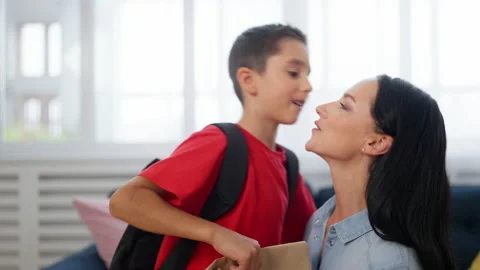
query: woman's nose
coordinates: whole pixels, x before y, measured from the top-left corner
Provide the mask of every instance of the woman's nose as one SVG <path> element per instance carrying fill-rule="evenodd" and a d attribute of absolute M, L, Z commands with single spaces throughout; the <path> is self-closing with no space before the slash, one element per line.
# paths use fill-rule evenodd
<path fill-rule="evenodd" d="M 316 107 L 316 111 L 318 115 L 322 118 L 327 118 L 328 114 L 327 109 L 325 105 L 320 105 Z"/>

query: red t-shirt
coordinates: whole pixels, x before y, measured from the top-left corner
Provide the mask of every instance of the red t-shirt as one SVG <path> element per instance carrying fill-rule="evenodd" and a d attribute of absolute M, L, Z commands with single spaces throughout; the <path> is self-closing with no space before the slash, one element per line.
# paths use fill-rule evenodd
<path fill-rule="evenodd" d="M 288 211 L 288 190 L 285 165 L 286 156 L 282 147 L 277 151 L 273 151 L 243 128 L 244 133 L 248 147 L 248 155 L 249 161 L 248 174 L 242 195 L 234 208 L 217 221 L 218 224 L 258 241 L 261 247 L 274 245 L 302 240 L 307 222 L 316 209 L 311 195 L 300 176 L 293 201 Z M 193 134 L 176 149 L 171 156 L 153 165 L 139 174 L 153 182 L 163 189 L 176 196 L 168 202 L 184 211 L 198 216 L 202 207 L 213 188 L 217 178 L 227 142 L 224 133 L 215 126 L 209 126 L 204 129 Z M 199 242 L 187 268 L 188 270 L 205 269 L 214 260 L 222 256 L 208 244 Z M 157 260 L 155 270 L 159 267 L 178 241 L 177 237 L 165 236 Z"/>

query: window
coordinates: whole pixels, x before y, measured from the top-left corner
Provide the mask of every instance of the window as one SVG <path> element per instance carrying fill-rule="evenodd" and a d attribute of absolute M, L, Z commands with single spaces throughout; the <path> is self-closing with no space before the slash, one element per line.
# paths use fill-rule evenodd
<path fill-rule="evenodd" d="M 48 121 L 49 135 L 52 137 L 60 137 L 62 134 L 62 124 L 61 119 L 62 121 L 61 108 L 60 103 L 58 99 L 59 98 L 55 98 L 50 101 L 48 105 Z"/>
<path fill-rule="evenodd" d="M 464 86 L 480 86 L 480 77 L 478 71 L 480 60 L 480 36 L 472 33 L 477 32 L 480 24 L 480 18 L 477 11 L 480 10 L 480 2 L 476 1 L 466 0 L 455 1 L 451 0 L 438 1 L 438 51 L 439 83 L 449 87 Z"/>
<path fill-rule="evenodd" d="M 316 105 L 336 99 L 349 87 L 361 79 L 383 73 L 407 79 L 427 90 L 438 102 L 444 115 L 449 141 L 449 151 L 461 153 L 474 150 L 459 147 L 461 140 L 480 140 L 480 127 L 475 109 L 480 102 L 480 79 L 477 66 L 480 61 L 480 37 L 475 35 L 480 19 L 475 13 L 480 4 L 469 0 L 368 0 L 360 1 L 338 0 L 297 0 L 295 4 L 274 0 L 257 1 L 188 0 L 130 0 L 92 1 L 93 9 L 84 9 L 80 21 L 80 0 L 62 2 L 62 7 L 53 18 L 38 13 L 36 18 L 13 18 L 5 33 L 7 41 L 6 87 L 2 91 L 5 102 L 2 118 L 3 143 L 74 140 L 94 148 L 122 149 L 132 147 L 134 154 L 141 145 L 151 150 L 154 145 L 159 155 L 165 155 L 192 131 L 201 129 L 211 122 L 236 121 L 241 117 L 241 106 L 234 93 L 227 69 L 228 54 L 235 37 L 249 27 L 269 23 L 287 22 L 299 27 L 308 34 L 313 91 L 296 126 L 280 127 L 279 141 L 297 152 L 303 161 L 308 155 L 303 149 L 313 122 L 318 117 L 314 111 Z"/>
<path fill-rule="evenodd" d="M 48 26 L 48 76 L 55 77 L 60 75 L 62 70 L 62 27 L 60 23 L 56 22 Z"/>
<path fill-rule="evenodd" d="M 480 37 L 471 34 L 475 26 L 480 24 L 480 18 L 472 11 L 480 8 L 480 4 L 475 1 L 429 0 L 412 1 L 411 12 L 412 21 L 411 25 L 412 81 L 422 86 L 432 94 L 437 100 L 444 116 L 447 133 L 450 141 L 480 138 L 480 125 L 471 125 L 478 122 L 476 104 L 480 104 L 480 80 L 477 73 L 480 56 L 478 49 L 480 45 Z"/>
<path fill-rule="evenodd" d="M 0 76 L 5 76 L 6 80 L 0 87 L 0 92 L 5 105 L 2 110 L 2 125 L 0 137 L 3 143 L 17 143 L 74 140 L 79 134 L 80 118 L 80 84 L 82 75 L 80 71 L 81 44 L 80 5 L 80 1 L 68 1 L 62 4 L 62 8 L 56 8 L 47 6 L 32 13 L 20 10 L 22 6 L 12 5 L 6 5 L 14 10 L 7 11 L 8 17 L 0 40 L 6 40 L 6 58 L 3 64 L 5 68 Z"/>
<path fill-rule="evenodd" d="M 61 72 L 61 56 L 62 36 L 60 23 L 57 22 L 49 25 L 42 23 L 27 23 L 21 26 L 20 35 L 20 41 L 21 45 L 20 54 L 21 61 L 20 66 L 22 76 L 27 77 L 41 77 L 47 75 L 53 77 L 58 76 Z M 48 72 L 46 72 L 46 68 L 48 65 Z M 48 33 L 46 30 L 48 27 Z"/>
<path fill-rule="evenodd" d="M 377 38 L 381 37 L 382 32 L 378 31 L 375 1 L 357 1 L 353 2 L 349 1 L 328 1 L 330 11 L 328 15 L 328 19 L 327 24 L 336 27 L 330 27 L 326 39 L 330 54 L 328 61 L 329 72 L 328 73 L 328 81 L 331 86 L 343 88 L 348 87 L 353 83 L 362 78 L 376 73 L 377 69 L 377 55 L 383 46 L 377 46 Z"/>
<path fill-rule="evenodd" d="M 258 25 L 270 23 L 284 23 L 283 6 L 282 1 L 271 0 L 257 1 L 253 0 L 239 1 L 223 1 L 195 0 L 194 5 L 194 34 L 195 92 L 195 118 L 196 130 L 201 129 L 210 123 L 221 121 L 238 121 L 241 115 L 241 105 L 234 93 L 228 71 L 228 54 L 236 36 L 248 28 Z"/>
<path fill-rule="evenodd" d="M 40 23 L 27 23 L 21 27 L 20 33 L 20 39 L 21 45 L 20 56 L 21 60 L 20 64 L 21 74 L 26 77 L 40 77 L 44 75 L 45 71 L 45 25 Z"/>
<path fill-rule="evenodd" d="M 183 6 L 179 0 L 161 0 L 136 1 L 128 0 L 121 4 L 117 3 L 114 8 L 114 17 L 109 21 L 103 21 L 102 27 L 113 27 L 113 35 L 103 43 L 96 43 L 100 51 L 104 51 L 111 56 L 114 66 L 104 62 L 102 55 L 97 54 L 98 77 L 105 76 L 113 80 L 97 86 L 96 94 L 105 106 L 97 109 L 102 113 L 109 114 L 112 122 L 111 128 L 98 130 L 96 136 L 98 140 L 107 142 L 128 143 L 163 142 L 176 141 L 183 136 L 183 114 L 184 110 L 183 93 L 184 85 Z M 113 110 L 107 111 L 107 106 Z M 114 27 L 113 22 L 118 23 Z M 114 50 L 110 53 L 105 51 Z"/>
<path fill-rule="evenodd" d="M 320 72 L 314 70 L 315 74 L 312 79 L 317 85 L 323 83 L 318 81 L 322 76 L 321 72 L 327 72 L 325 87 L 339 89 L 341 92 L 360 79 L 371 76 L 380 72 L 384 72 L 394 75 L 399 75 L 399 22 L 398 1 L 394 0 L 379 1 L 375 0 L 355 1 L 341 0 L 317 1 L 311 0 L 309 10 L 310 44 L 312 68 L 319 68 Z M 322 11 L 322 4 L 324 5 L 328 12 Z"/>
<path fill-rule="evenodd" d="M 433 55 L 433 50 L 432 50 L 434 42 L 433 27 L 432 23 L 434 14 L 434 10 L 432 10 L 432 1 L 428 0 L 424 0 L 420 1 L 411 1 L 411 22 L 410 26 L 411 38 L 410 44 L 411 48 L 411 79 L 421 86 L 428 86 L 433 84 L 433 74 L 434 64 L 433 60 L 436 59 L 436 55 Z"/>
<path fill-rule="evenodd" d="M 36 128 L 40 125 L 41 115 L 41 104 L 39 100 L 34 98 L 29 98 L 24 104 L 24 118 L 23 120 L 25 124 L 25 131 L 30 132 Z"/>
<path fill-rule="evenodd" d="M 428 92 L 437 100 L 444 116 L 449 142 L 449 151 L 456 152 L 464 151 L 451 146 L 464 139 L 480 139 L 480 125 L 471 125 L 478 122 L 474 104 L 480 104 L 480 78 L 477 73 L 480 56 L 480 37 L 470 34 L 476 31 L 473 27 L 480 24 L 480 18 L 474 12 L 480 8 L 480 4 L 475 1 L 431 0 L 405 1 L 391 0 L 368 0 L 355 2 L 344 0 L 327 0 L 321 1 L 309 0 L 309 17 L 308 21 L 311 44 L 312 81 L 315 90 L 312 95 L 316 104 L 337 99 L 341 93 L 360 79 L 383 73 L 408 79 Z M 308 113 L 306 118 L 314 119 L 318 117 Z M 313 106 L 305 108 L 311 111 Z"/>

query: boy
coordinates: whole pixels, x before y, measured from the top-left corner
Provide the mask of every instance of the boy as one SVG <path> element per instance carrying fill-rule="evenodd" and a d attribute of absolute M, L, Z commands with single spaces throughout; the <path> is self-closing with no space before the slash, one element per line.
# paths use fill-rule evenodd
<path fill-rule="evenodd" d="M 159 267 L 178 241 L 177 237 L 191 239 L 199 242 L 186 269 L 204 269 L 213 261 L 223 255 L 238 262 L 238 269 L 258 269 L 260 264 L 258 253 L 260 247 L 302 240 L 305 225 L 316 209 L 311 195 L 300 176 L 293 200 L 289 207 L 285 163 L 285 150 L 274 143 L 279 124 L 294 124 L 311 89 L 308 76 L 310 70 L 305 36 L 301 31 L 290 26 L 275 24 L 251 28 L 240 35 L 234 43 L 229 56 L 229 72 L 235 91 L 243 106 L 243 115 L 237 125 L 242 129 L 248 146 L 249 158 L 248 174 L 242 194 L 235 207 L 215 223 L 197 217 L 215 183 L 226 146 L 226 137 L 217 127 L 209 126 L 193 134 L 176 149 L 171 156 L 149 167 L 116 192 L 110 202 L 111 214 L 138 228 L 165 236 L 158 255 L 155 270 Z"/>

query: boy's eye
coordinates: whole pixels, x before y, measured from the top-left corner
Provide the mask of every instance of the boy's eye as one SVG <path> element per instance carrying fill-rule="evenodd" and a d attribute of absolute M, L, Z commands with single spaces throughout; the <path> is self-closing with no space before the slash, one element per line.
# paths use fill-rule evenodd
<path fill-rule="evenodd" d="M 298 77 L 298 72 L 290 71 L 288 71 L 289 75 L 294 78 Z"/>

